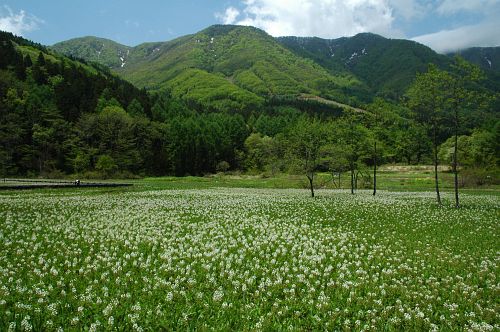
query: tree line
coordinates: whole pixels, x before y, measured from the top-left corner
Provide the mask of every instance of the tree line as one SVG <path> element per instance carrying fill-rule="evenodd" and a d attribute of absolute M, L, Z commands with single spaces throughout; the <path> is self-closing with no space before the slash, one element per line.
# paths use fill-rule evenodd
<path fill-rule="evenodd" d="M 442 161 L 451 164 L 455 173 L 461 172 L 477 178 L 477 184 L 498 176 L 499 137 L 498 96 L 484 90 L 477 82 L 481 80 L 481 72 L 458 59 L 453 72 L 443 72 L 432 66 L 427 73 L 419 75 L 401 103 L 389 102 L 379 98 L 364 107 L 366 111 L 344 110 L 336 106 L 284 96 L 275 96 L 259 107 L 241 112 L 203 107 L 174 97 L 167 91 L 153 94 L 139 89 L 92 64 L 79 62 L 53 54 L 21 39 L 14 42 L 8 34 L 2 33 L 0 39 L 0 175 L 49 176 L 118 177 L 176 175 L 200 175 L 224 171 L 239 171 L 274 174 L 284 172 L 306 174 L 313 196 L 315 173 L 322 171 L 338 175 L 347 172 L 353 193 L 370 168 L 370 186 L 376 191 L 377 165 L 388 163 L 416 164 Z"/>

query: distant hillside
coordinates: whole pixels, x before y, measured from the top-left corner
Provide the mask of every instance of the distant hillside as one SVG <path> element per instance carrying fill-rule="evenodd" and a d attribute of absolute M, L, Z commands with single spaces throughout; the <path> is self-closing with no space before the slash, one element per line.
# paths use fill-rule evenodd
<path fill-rule="evenodd" d="M 101 139 L 96 135 L 97 117 L 96 113 L 111 105 L 121 110 L 124 120 L 131 118 L 122 108 L 149 116 L 151 107 L 148 94 L 103 68 L 67 58 L 44 47 L 7 32 L 0 31 L 0 175 L 15 174 L 33 175 L 38 174 L 61 176 L 62 172 L 76 172 L 94 167 L 98 157 L 105 154 L 104 148 L 110 140 Z M 112 130 L 111 126 L 105 128 L 106 132 Z M 90 142 L 94 143 L 92 147 L 85 146 Z"/>
<path fill-rule="evenodd" d="M 272 97 L 297 97 L 306 94 L 354 106 L 361 106 L 372 101 L 377 96 L 396 101 L 403 95 L 418 73 L 426 71 L 430 62 L 443 69 L 448 69 L 452 61 L 451 57 L 438 54 L 426 46 L 409 40 L 389 39 L 370 33 L 362 33 L 349 38 L 327 39 L 312 37 L 284 37 L 274 38 L 258 28 L 230 25 L 215 25 L 197 33 L 166 42 L 145 43 L 134 47 L 124 46 L 108 40 L 92 37 L 81 38 L 59 43 L 53 46 L 54 50 L 79 58 L 99 62 L 139 87 L 144 87 L 150 90 L 170 90 L 173 96 L 181 98 L 190 103 L 221 110 L 249 110 L 256 109 Z M 500 62 L 498 48 L 476 48 L 460 53 L 468 60 L 479 65 L 489 73 L 488 88 L 495 90 L 500 84 Z"/>
<path fill-rule="evenodd" d="M 173 95 L 223 109 L 232 109 L 253 108 L 259 105 L 269 96 L 284 95 L 314 94 L 346 103 L 357 103 L 348 96 L 357 94 L 363 96 L 367 94 L 366 86 L 349 73 L 329 71 L 313 61 L 298 56 L 278 43 L 276 39 L 256 28 L 237 26 L 218 26 L 210 27 L 198 33 L 162 43 L 147 43 L 131 48 L 103 42 L 104 48 L 98 48 L 100 39 L 90 39 L 86 38 L 64 42 L 54 45 L 54 49 L 84 59 L 97 61 L 108 66 L 121 76 L 140 87 L 146 87 L 153 90 L 166 89 L 172 90 Z M 97 58 L 98 51 L 103 52 L 117 54 L 108 60 Z"/>
<path fill-rule="evenodd" d="M 416 73 L 426 71 L 428 63 L 434 63 L 441 67 L 446 67 L 450 61 L 446 56 L 442 56 L 425 46 L 412 41 L 388 39 L 371 33 L 362 33 L 350 38 L 328 39 L 300 37 L 281 37 L 277 40 L 283 45 L 300 56 L 311 59 L 331 72 L 345 72 L 355 76 L 367 85 L 374 94 L 396 99 L 404 92 L 415 77 Z"/>
<path fill-rule="evenodd" d="M 16 88 L 29 90 L 30 85 L 47 86 L 55 90 L 55 97 L 60 102 L 59 111 L 66 113 L 75 112 L 68 120 L 73 120 L 86 112 L 93 112 L 101 93 L 105 90 L 108 97 L 116 99 L 124 108 L 135 98 L 143 101 L 148 98 L 146 92 L 140 90 L 129 82 L 111 73 L 109 69 L 98 64 L 75 60 L 55 52 L 48 48 L 7 32 L 0 31 L 1 54 L 0 69 L 4 69 L 5 73 L 15 71 L 16 77 L 6 75 L 1 78 L 5 86 L 0 86 L 0 93 L 5 93 L 10 88 Z M 34 80 L 21 83 L 17 80 L 24 81 L 30 74 Z M 150 108 L 145 101 L 143 107 Z"/>
<path fill-rule="evenodd" d="M 493 72 L 500 75 L 500 46 L 498 47 L 477 47 L 471 48 L 454 53 L 449 55 L 458 54 L 468 61 L 472 63 L 476 64 L 481 67 L 484 71 L 489 72 Z"/>
<path fill-rule="evenodd" d="M 62 54 L 100 63 L 110 68 L 118 68 L 124 66 L 125 64 L 131 48 L 107 39 L 94 37 L 88 36 L 90 37 L 85 37 L 73 39 L 53 45 L 52 49 Z"/>
<path fill-rule="evenodd" d="M 352 141 L 353 125 L 362 134 L 355 139 L 366 146 L 379 130 L 383 131 L 383 162 L 422 161 L 429 157 L 424 129 L 416 123 L 402 100 L 375 98 L 376 94 L 397 99 L 415 75 L 434 59 L 442 67 L 451 62 L 451 58 L 439 56 L 419 44 L 403 41 L 391 41 L 375 35 L 365 34 L 333 41 L 310 38 L 273 38 L 257 28 L 233 26 L 213 26 L 198 33 L 162 43 L 146 43 L 132 48 L 94 37 L 86 37 L 56 46 L 72 57 L 67 57 L 52 49 L 0 31 L 0 176 L 13 175 L 62 177 L 66 174 L 91 177 L 126 177 L 138 175 L 198 175 L 230 170 L 256 170 L 260 172 L 295 172 L 296 162 L 288 159 L 298 147 L 292 143 L 302 128 L 319 125 L 313 131 L 322 136 L 332 135 L 324 152 L 335 154 L 335 166 L 349 148 L 346 141 Z M 481 129 L 493 133 L 498 129 L 499 90 L 490 73 L 490 80 L 467 86 L 472 91 L 478 92 L 482 100 L 464 111 L 461 121 L 464 135 Z M 441 143 L 449 138 L 450 128 L 443 128 L 439 135 Z M 373 128 L 373 112 L 379 113 L 383 122 Z M 359 160 L 368 166 L 373 159 Z M 449 116 L 443 126 L 452 125 Z M 337 135 L 348 135 L 339 141 Z"/>

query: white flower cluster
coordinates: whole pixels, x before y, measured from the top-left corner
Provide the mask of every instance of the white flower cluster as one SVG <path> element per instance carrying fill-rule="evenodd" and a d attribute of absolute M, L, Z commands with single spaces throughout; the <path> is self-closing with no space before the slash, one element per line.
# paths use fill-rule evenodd
<path fill-rule="evenodd" d="M 0 330 L 109 330 L 117 328 L 123 330 L 284 330 L 455 330 L 464 328 L 477 331 L 499 330 L 500 197 L 493 195 L 463 195 L 463 209 L 436 208 L 432 193 L 392 193 L 380 191 L 376 198 L 363 191 L 354 196 L 344 191 L 319 191 L 318 199 L 311 199 L 302 190 L 220 189 L 99 192 L 95 190 L 0 193 Z"/>

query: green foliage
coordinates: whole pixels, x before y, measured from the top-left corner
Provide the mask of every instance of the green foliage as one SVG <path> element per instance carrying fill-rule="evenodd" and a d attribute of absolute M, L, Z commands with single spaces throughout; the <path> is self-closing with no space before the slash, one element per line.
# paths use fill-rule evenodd
<path fill-rule="evenodd" d="M 214 26 L 195 34 L 164 43 L 148 43 L 133 48 L 117 45 L 109 41 L 92 38 L 84 38 L 56 44 L 55 49 L 65 53 L 83 58 L 90 61 L 98 61 L 115 69 L 118 74 L 139 86 L 157 90 L 167 87 L 173 90 L 173 96 L 181 96 L 189 101 L 219 110 L 233 109 L 238 110 L 254 108 L 262 102 L 261 97 L 288 94 L 295 95 L 303 92 L 312 93 L 329 93 L 329 86 L 320 82 L 330 82 L 336 86 L 337 92 L 341 97 L 346 98 L 341 90 L 359 84 L 355 78 L 345 73 L 340 76 L 328 72 L 313 62 L 297 56 L 284 48 L 273 38 L 261 30 L 252 27 L 232 26 Z M 114 60 L 96 58 L 98 51 L 110 48 L 114 53 Z M 126 49 L 126 56 L 119 55 L 124 59 L 125 65 L 117 67 L 117 54 L 122 54 Z"/>
<path fill-rule="evenodd" d="M 256 131 L 265 135 L 273 137 L 280 133 L 284 133 L 288 127 L 292 126 L 301 116 L 302 112 L 297 109 L 291 107 L 281 106 L 273 108 L 272 112 L 260 114 L 253 124 Z"/>
<path fill-rule="evenodd" d="M 264 172 L 269 165 L 273 163 L 273 159 L 277 157 L 274 153 L 274 147 L 275 143 L 272 137 L 267 136 L 263 136 L 259 133 L 251 133 L 245 141 L 244 145 L 245 147 L 245 167 L 247 170 L 259 172 Z"/>
<path fill-rule="evenodd" d="M 104 178 L 108 178 L 116 171 L 118 167 L 112 157 L 108 155 L 102 155 L 98 157 L 96 164 L 96 170 L 100 171 L 102 174 Z"/>
<path fill-rule="evenodd" d="M 258 77 L 257 74 L 252 71 L 248 70 L 243 70 L 236 73 L 233 79 L 236 85 L 237 85 L 244 89 L 251 91 L 260 96 L 268 96 L 271 92 L 269 88 L 266 84 L 264 80 Z"/>
<path fill-rule="evenodd" d="M 463 58 L 469 62 L 478 65 L 483 71 L 491 73 L 500 74 L 500 66 L 497 64 L 500 64 L 500 47 L 475 47 L 464 50 L 457 52 L 458 55 Z M 455 54 L 451 54 L 449 55 L 455 56 Z"/>
<path fill-rule="evenodd" d="M 320 153 L 322 145 L 325 143 L 325 128 L 319 120 L 302 117 L 290 129 L 287 134 L 289 154 L 294 165 L 297 171 L 305 174 L 309 181 L 311 193 L 311 196 L 314 197 L 314 178 L 319 166 L 320 160 Z"/>
<path fill-rule="evenodd" d="M 141 90 L 111 74 L 104 66 L 72 60 L 30 42 L 1 33 L 0 60 L 0 169 L 3 175 L 89 174 L 93 176 L 154 175 L 202 175 L 222 170 L 227 163 L 231 170 L 245 170 L 268 175 L 291 170 L 304 172 L 313 179 L 315 171 L 359 171 L 373 164 L 376 141 L 378 162 L 415 163 L 428 162 L 432 156 L 429 137 L 435 124 L 437 145 L 446 141 L 451 135 L 449 117 L 454 110 L 460 110 L 461 134 L 471 134 L 476 127 L 498 135 L 494 128 L 500 98 L 488 86 L 476 80 L 458 81 L 467 67 L 459 62 L 445 71 L 434 65 L 427 74 L 420 74 L 407 95 L 404 105 L 373 96 L 372 89 L 392 80 L 404 86 L 406 78 L 399 80 L 387 69 L 389 76 L 358 79 L 351 73 L 366 65 L 367 49 L 346 67 L 336 67 L 337 55 L 349 55 L 364 44 L 376 49 L 385 44 L 395 49 L 408 47 L 422 61 L 427 57 L 417 44 L 386 40 L 372 35 L 362 35 L 336 43 L 317 39 L 289 39 L 304 47 L 290 51 L 262 31 L 254 28 L 233 26 L 214 26 L 199 33 L 164 43 L 147 43 L 127 50 L 126 66 L 113 69 L 141 86 L 148 86 L 153 92 Z M 113 171 L 103 172 L 97 165 L 102 155 L 113 159 Z M 331 48 L 338 51 L 328 60 L 320 55 Z M 370 58 L 374 69 L 384 53 Z M 313 46 L 319 49 L 317 56 L 306 56 Z M 90 38 L 88 52 L 95 52 L 96 46 Z M 461 82 L 454 94 L 446 88 Z M 490 152 L 478 149 L 488 161 Z M 470 102 L 469 93 L 480 102 Z M 117 46 L 109 46 L 116 57 Z M 307 160 L 305 151 L 315 158 Z M 360 106 L 353 109 L 344 103 Z M 361 106 L 360 101 L 371 102 Z M 498 156 L 498 143 L 494 150 Z"/>
<path fill-rule="evenodd" d="M 363 161 L 369 159 L 371 156 L 370 131 L 360 123 L 360 114 L 350 113 L 333 124 L 333 128 L 331 128 L 333 135 L 333 140 L 342 147 L 342 151 L 340 151 L 340 157 L 348 161 L 348 169 L 353 171 L 360 168 Z"/>
<path fill-rule="evenodd" d="M 98 62 L 110 68 L 119 68 L 123 63 L 120 58 L 126 60 L 131 48 L 103 38 L 91 37 L 84 37 L 82 38 L 77 38 L 73 39 L 53 45 L 51 48 L 52 49 L 58 52 L 75 58 L 84 59 L 88 61 Z"/>
<path fill-rule="evenodd" d="M 0 330 L 49 331 L 59 329 L 76 330 L 221 331 L 278 331 L 359 330 L 366 326 L 376 331 L 465 330 L 496 330 L 498 301 L 498 195 L 493 193 L 469 194 L 463 199 L 467 208 L 456 210 L 447 206 L 437 209 L 430 205 L 429 194 L 411 192 L 385 193 L 377 198 L 363 192 L 354 199 L 343 191 L 323 191 L 319 200 L 308 200 L 300 190 L 242 189 L 242 185 L 252 186 L 273 185 L 265 179 L 240 180 L 225 177 L 176 179 L 167 178 L 136 181 L 133 189 L 100 190 L 79 188 L 55 191 L 1 192 L 0 199 L 0 233 L 3 237 L 0 281 L 2 288 Z"/>
<path fill-rule="evenodd" d="M 228 162 L 223 160 L 223 161 L 218 162 L 216 166 L 216 172 L 223 172 L 221 173 L 227 172 L 230 168 L 231 167 L 229 163 Z"/>
<path fill-rule="evenodd" d="M 128 113 L 133 116 L 145 116 L 144 108 L 143 107 L 140 102 L 136 99 L 133 99 L 132 101 L 127 108 L 127 113 Z"/>
<path fill-rule="evenodd" d="M 213 108 L 222 111 L 241 111 L 248 110 L 259 107 L 262 103 L 263 99 L 248 91 L 241 89 L 224 78 L 198 69 L 190 69 L 185 71 L 174 79 L 169 81 L 168 85 L 172 92 L 172 95 L 178 97 L 195 104 L 199 104 L 203 107 Z"/>
<path fill-rule="evenodd" d="M 105 89 L 97 101 L 96 112 L 102 112 L 105 108 L 110 107 L 121 107 L 120 103 L 116 100 L 116 98 L 110 96 L 110 91 L 106 89 Z"/>
<path fill-rule="evenodd" d="M 91 163 L 90 162 L 90 156 L 82 152 L 78 152 L 78 153 L 72 162 L 73 164 L 73 170 L 77 173 L 82 173 L 90 168 Z"/>
<path fill-rule="evenodd" d="M 500 161 L 495 149 L 498 142 L 496 141 L 494 133 L 482 130 L 476 130 L 470 135 L 463 135 L 458 137 L 458 155 L 459 165 L 465 168 L 476 168 L 491 169 L 497 167 Z M 445 163 L 452 164 L 454 151 L 454 139 L 452 136 L 440 146 L 439 153 L 440 160 L 441 160 Z"/>
<path fill-rule="evenodd" d="M 433 132 L 434 138 L 437 141 L 441 126 L 445 118 L 445 105 L 446 95 L 442 92 L 446 91 L 445 83 L 450 77 L 448 73 L 440 70 L 435 66 L 431 65 L 425 74 L 419 74 L 412 85 L 407 92 L 408 98 L 408 105 L 414 112 L 415 119 L 420 123 L 426 126 L 429 130 Z"/>
<path fill-rule="evenodd" d="M 84 134 L 76 129 L 76 125 L 85 115 L 94 113 L 97 107 L 100 112 L 108 106 L 129 105 L 134 100 L 134 107 L 142 106 L 145 113 L 149 112 L 149 97 L 146 93 L 135 88 L 130 84 L 106 72 L 101 72 L 86 65 L 49 52 L 44 48 L 19 38 L 0 33 L 1 37 L 10 37 L 0 43 L 0 52 L 6 56 L 1 60 L 8 60 L 9 64 L 0 69 L 0 126 L 2 130 L 0 137 L 1 148 L 0 163 L 3 175 L 22 174 L 54 174 L 64 172 L 83 172 L 94 167 L 99 146 L 94 139 L 101 139 L 97 134 L 99 121 L 91 121 Z M 136 158 L 130 158 L 133 153 L 126 156 L 128 161 L 117 159 L 121 166 L 135 171 Z M 118 135 L 121 145 L 125 145 L 122 137 Z M 104 144 L 103 153 L 110 153 Z M 132 137 L 134 132 L 130 129 Z"/>
<path fill-rule="evenodd" d="M 317 38 L 283 37 L 277 39 L 280 43 L 297 54 L 314 61 L 333 73 L 343 72 L 360 80 L 369 90 L 359 84 L 358 91 L 352 91 L 350 95 L 357 95 L 361 100 L 368 101 L 373 94 L 388 98 L 397 99 L 404 93 L 415 77 L 415 73 L 424 72 L 430 62 L 445 68 L 450 61 L 446 56 L 438 55 L 429 48 L 411 41 L 386 39 L 380 36 L 368 33 L 362 33 L 350 38 L 342 38 L 331 40 Z"/>

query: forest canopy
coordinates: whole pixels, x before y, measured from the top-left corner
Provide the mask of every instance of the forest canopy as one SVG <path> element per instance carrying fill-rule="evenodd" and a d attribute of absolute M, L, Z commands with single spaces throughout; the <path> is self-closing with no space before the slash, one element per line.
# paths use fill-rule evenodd
<path fill-rule="evenodd" d="M 294 90 L 291 94 L 271 95 L 249 93 L 244 90 L 227 90 L 227 80 L 221 76 L 218 80 L 220 95 L 210 88 L 204 96 L 190 95 L 201 91 L 190 92 L 190 86 L 203 84 L 214 85 L 213 77 L 200 70 L 185 71 L 186 78 L 178 77 L 179 82 L 153 92 L 138 88 L 113 74 L 101 65 L 63 56 L 42 46 L 4 32 L 0 32 L 0 172 L 2 176 L 37 176 L 60 177 L 75 175 L 86 177 L 118 177 L 176 175 L 201 175 L 223 171 L 237 171 L 274 174 L 278 172 L 302 173 L 312 177 L 315 172 L 352 171 L 388 163 L 432 163 L 434 145 L 442 163 L 452 165 L 451 140 L 455 132 L 460 143 L 458 150 L 460 169 L 478 184 L 498 180 L 500 130 L 498 92 L 475 80 L 463 81 L 461 93 L 474 96 L 475 102 L 460 103 L 460 113 L 450 108 L 449 91 L 439 91 L 429 102 L 442 104 L 422 104 L 431 92 L 420 89 L 416 80 L 399 100 L 375 98 L 357 108 L 331 102 L 324 98 L 304 99 Z M 249 72 L 239 72 L 234 79 L 253 86 L 254 91 L 260 90 L 257 77 Z M 452 68 L 445 73 L 460 75 Z M 458 116 L 460 125 L 454 127 Z M 274 75 L 271 70 L 265 75 Z"/>

